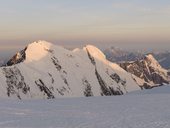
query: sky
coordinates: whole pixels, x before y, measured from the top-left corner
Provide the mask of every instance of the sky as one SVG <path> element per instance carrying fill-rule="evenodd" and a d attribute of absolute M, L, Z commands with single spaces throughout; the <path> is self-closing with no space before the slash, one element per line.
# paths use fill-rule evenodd
<path fill-rule="evenodd" d="M 116 46 L 128 49 L 165 49 L 170 50 L 170 0 L 0 0 L 0 54 L 5 51 L 14 51 L 23 47 L 29 43 L 38 40 L 44 40 L 68 47 L 77 47 L 82 46 L 86 44 L 93 44 L 102 47 Z"/>

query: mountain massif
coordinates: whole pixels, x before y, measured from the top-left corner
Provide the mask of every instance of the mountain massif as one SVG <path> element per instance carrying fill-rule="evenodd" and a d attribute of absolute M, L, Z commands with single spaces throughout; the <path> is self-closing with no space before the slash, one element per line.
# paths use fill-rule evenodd
<path fill-rule="evenodd" d="M 119 64 L 113 63 L 107 60 L 104 54 L 97 48 L 91 45 L 88 45 L 82 49 L 75 49 L 71 51 L 64 48 L 60 46 L 57 46 L 45 41 L 38 41 L 30 44 L 25 48 L 12 57 L 6 64 L 6 65 L 0 68 L 0 86 L 1 90 L 0 93 L 0 97 L 7 98 L 11 98 L 28 99 L 32 98 L 37 99 L 51 99 L 61 97 L 78 97 L 99 96 L 122 95 L 132 91 L 139 90 L 144 88 L 148 88 L 169 83 L 167 72 L 166 70 L 162 68 L 154 58 L 150 56 L 146 57 L 146 61 L 142 60 L 138 62 Z"/>

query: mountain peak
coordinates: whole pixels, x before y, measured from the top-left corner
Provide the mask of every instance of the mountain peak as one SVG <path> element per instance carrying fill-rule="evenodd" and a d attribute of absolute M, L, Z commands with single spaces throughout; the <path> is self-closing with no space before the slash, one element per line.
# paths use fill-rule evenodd
<path fill-rule="evenodd" d="M 45 57 L 46 55 L 47 57 L 48 51 L 49 51 L 52 46 L 53 48 L 53 44 L 46 41 L 41 40 L 31 43 L 27 46 L 26 55 L 26 61 L 28 62 L 35 61 L 33 60 L 37 61 Z"/>
<path fill-rule="evenodd" d="M 39 60 L 39 59 L 44 57 L 47 53 L 46 51 L 51 48 L 53 44 L 46 41 L 40 40 L 38 41 L 36 41 L 27 45 L 28 46 L 24 47 L 26 48 L 16 53 L 6 64 L 6 66 L 11 66 L 15 64 L 17 64 L 26 60 L 26 61 Z"/>
<path fill-rule="evenodd" d="M 31 43 L 26 47 L 31 47 L 29 46 L 33 47 L 32 46 L 39 48 L 37 47 L 51 47 L 52 45 L 52 43 L 42 40 L 38 40 L 40 41 L 36 41 L 32 43 Z"/>
<path fill-rule="evenodd" d="M 150 65 L 154 67 L 161 68 L 162 68 L 160 64 L 158 62 L 154 57 L 152 54 L 147 54 L 146 56 L 145 54 L 145 59 L 143 60 L 147 60 L 145 61 L 149 62 Z"/>
<path fill-rule="evenodd" d="M 151 53 L 144 56 L 146 57 L 146 58 L 150 60 L 156 61 L 156 60 L 152 54 Z"/>
<path fill-rule="evenodd" d="M 106 58 L 103 52 L 96 47 L 92 45 L 86 45 L 86 47 L 82 48 L 88 52 L 94 57 L 100 60 L 106 59 Z"/>

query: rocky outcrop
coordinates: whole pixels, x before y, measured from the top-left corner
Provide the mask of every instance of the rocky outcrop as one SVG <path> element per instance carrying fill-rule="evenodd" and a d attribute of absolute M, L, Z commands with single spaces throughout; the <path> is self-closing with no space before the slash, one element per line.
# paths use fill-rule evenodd
<path fill-rule="evenodd" d="M 120 63 L 120 66 L 125 70 L 128 72 L 129 72 L 140 78 L 145 81 L 143 84 L 144 88 L 151 88 L 151 86 L 158 86 L 166 84 L 169 84 L 168 74 L 167 70 L 163 69 L 160 65 L 151 54 L 147 55 L 143 58 L 143 59 L 135 61 L 129 62 Z M 140 86 L 142 86 L 141 84 Z"/>
<path fill-rule="evenodd" d="M 8 97 L 11 97 L 13 95 L 17 96 L 20 100 L 21 99 L 21 95 L 20 95 L 21 93 L 26 94 L 30 91 L 30 87 L 26 84 L 24 80 L 24 76 L 23 76 L 18 68 L 14 66 L 15 67 L 5 68 L 2 69 L 4 74 L 5 74 L 7 86 L 7 93 Z"/>
<path fill-rule="evenodd" d="M 22 50 L 14 55 L 5 65 L 6 66 L 11 66 L 15 64 L 21 63 L 22 62 L 26 59 L 26 55 L 25 50 L 26 52 L 27 47 L 23 50 Z"/>

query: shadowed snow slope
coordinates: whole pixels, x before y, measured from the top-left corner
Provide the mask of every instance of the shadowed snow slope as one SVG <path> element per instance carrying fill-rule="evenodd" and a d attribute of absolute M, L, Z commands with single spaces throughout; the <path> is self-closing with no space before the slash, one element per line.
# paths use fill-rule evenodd
<path fill-rule="evenodd" d="M 1 91 L 0 96 L 5 98 L 6 97 L 16 98 L 23 99 L 34 98 L 49 99 L 61 97 L 70 97 L 93 96 L 98 96 L 121 95 L 131 91 L 137 90 L 141 89 L 132 78 L 131 74 L 128 73 L 119 66 L 106 60 L 104 54 L 100 50 L 93 46 L 89 45 L 81 49 L 77 49 L 72 51 L 62 48 L 64 47 L 57 46 L 45 41 L 39 41 L 30 44 L 23 50 L 20 52 L 8 62 L 9 66 L 4 67 L 0 68 L 0 76 L 1 86 L 0 84 Z"/>

